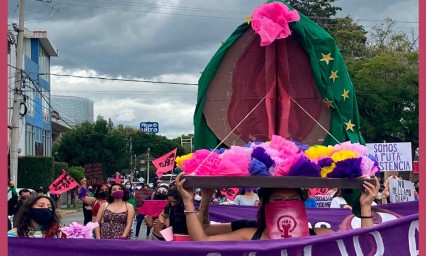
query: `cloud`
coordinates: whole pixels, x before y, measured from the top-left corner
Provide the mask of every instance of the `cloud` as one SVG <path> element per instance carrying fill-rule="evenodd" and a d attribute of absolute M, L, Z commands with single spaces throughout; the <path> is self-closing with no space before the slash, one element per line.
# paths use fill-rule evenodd
<path fill-rule="evenodd" d="M 94 101 L 94 110 L 95 118 L 99 115 L 107 119 L 111 118 L 114 123 L 138 128 L 140 123 L 148 121 L 159 122 L 160 131 L 159 134 L 170 138 L 174 138 L 184 134 L 193 133 L 193 125 L 192 118 L 196 103 L 197 89 L 197 85 L 182 85 L 129 82 L 107 80 L 87 79 L 72 77 L 62 77 L 51 75 L 51 94 L 84 97 Z M 152 81 L 167 82 L 174 82 L 197 83 L 198 77 L 186 74 L 179 75 L 173 74 L 165 74 L 151 79 Z M 98 77 L 99 75 L 95 70 L 67 69 L 60 66 L 53 66 L 51 70 L 52 74 L 70 74 L 74 76 L 86 76 Z M 146 80 L 143 78 L 139 78 L 133 77 L 134 80 Z M 111 78 L 122 78 L 120 77 L 108 77 Z"/>
<path fill-rule="evenodd" d="M 51 59 L 51 73 L 144 80 L 192 83 L 196 84 L 200 74 L 221 44 L 244 20 L 256 7 L 265 2 L 264 0 L 205 0 L 201 1 L 189 0 L 130 1 L 94 0 L 52 0 L 50 4 L 45 1 L 27 1 L 26 14 L 26 27 L 31 30 L 47 30 L 49 38 L 59 51 L 59 57 Z M 115 123 L 138 127 L 141 121 L 158 121 L 160 126 L 160 134 L 172 138 L 182 134 L 193 133 L 193 125 L 192 118 L 197 98 L 197 86 L 130 82 L 51 76 L 51 94 L 85 97 L 94 101 L 94 113 L 109 118 Z M 334 4 L 343 8 L 339 16 L 350 15 L 369 29 L 387 17 L 402 21 L 418 21 L 418 0 L 356 0 L 338 0 Z M 8 0 L 9 20 L 18 22 L 17 0 Z M 418 23 L 399 23 L 395 27 L 418 27 Z"/>

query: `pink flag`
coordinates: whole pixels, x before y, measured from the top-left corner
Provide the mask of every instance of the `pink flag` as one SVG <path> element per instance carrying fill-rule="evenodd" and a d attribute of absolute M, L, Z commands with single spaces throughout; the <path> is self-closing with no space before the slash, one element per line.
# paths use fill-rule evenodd
<path fill-rule="evenodd" d="M 168 201 L 166 200 L 146 200 L 139 210 L 138 208 L 138 214 L 151 216 L 154 217 L 158 217 L 160 214 L 164 209 L 168 203 Z"/>
<path fill-rule="evenodd" d="M 175 149 L 168 153 L 158 158 L 152 162 L 153 164 L 157 169 L 156 173 L 159 179 L 160 178 L 161 178 L 163 174 L 164 174 L 172 170 L 173 170 L 176 156 L 177 150 L 177 148 L 175 148 Z"/>
<path fill-rule="evenodd" d="M 62 169 L 62 173 L 49 187 L 51 195 L 52 194 L 60 194 L 68 191 L 78 186 L 78 184 L 66 171 Z"/>

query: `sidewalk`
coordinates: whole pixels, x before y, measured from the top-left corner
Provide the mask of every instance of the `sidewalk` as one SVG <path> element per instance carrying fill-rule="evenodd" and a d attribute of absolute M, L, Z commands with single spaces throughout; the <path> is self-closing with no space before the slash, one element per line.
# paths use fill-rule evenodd
<path fill-rule="evenodd" d="M 69 214 L 82 211 L 82 207 L 81 206 L 77 206 L 77 208 L 66 208 L 66 205 L 62 205 L 61 208 L 57 209 L 58 215 L 61 217 L 63 217 Z"/>

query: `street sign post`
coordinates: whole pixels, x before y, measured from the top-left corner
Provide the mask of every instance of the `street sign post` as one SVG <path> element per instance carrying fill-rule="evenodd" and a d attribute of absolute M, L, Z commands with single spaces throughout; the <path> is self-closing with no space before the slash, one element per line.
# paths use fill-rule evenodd
<path fill-rule="evenodd" d="M 140 125 L 140 129 L 142 132 L 149 133 L 158 133 L 159 131 L 159 127 L 158 122 L 141 122 Z"/>

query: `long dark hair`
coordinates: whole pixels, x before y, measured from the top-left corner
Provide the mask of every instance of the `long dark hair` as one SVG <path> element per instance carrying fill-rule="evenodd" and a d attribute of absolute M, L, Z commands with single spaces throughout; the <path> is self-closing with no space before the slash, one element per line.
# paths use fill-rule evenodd
<path fill-rule="evenodd" d="M 173 187 L 169 189 L 168 192 L 167 196 L 169 197 L 170 196 L 174 198 L 177 202 L 177 204 L 183 204 L 182 198 L 177 188 L 178 187 Z"/>
<path fill-rule="evenodd" d="M 113 183 L 109 188 L 109 192 L 108 203 L 110 203 L 114 202 L 114 197 L 112 195 L 112 187 L 115 186 L 120 186 L 120 187 L 123 191 L 124 192 L 124 196 L 123 196 L 122 200 L 125 201 L 129 200 L 129 191 L 123 184 L 117 183 Z"/>
<path fill-rule="evenodd" d="M 342 197 L 342 192 L 343 192 L 341 188 L 338 188 L 335 193 L 334 192 L 333 198 L 338 197 Z"/>
<path fill-rule="evenodd" d="M 263 230 L 267 227 L 266 226 L 265 205 L 268 203 L 271 196 L 274 191 L 281 188 L 262 188 L 258 190 L 258 195 L 260 199 L 260 207 L 257 213 L 257 216 L 258 228 Z M 303 195 L 302 189 L 298 188 L 294 188 L 300 196 L 301 200 L 305 200 L 304 196 Z"/>
<path fill-rule="evenodd" d="M 44 195 L 39 195 L 37 196 L 28 198 L 24 204 L 20 208 L 18 212 L 14 218 L 14 225 L 17 229 L 17 233 L 19 237 L 25 236 L 29 236 L 31 228 L 33 228 L 31 224 L 31 216 L 30 212 L 33 207 L 39 199 L 44 198 L 48 199 L 52 207 L 52 216 L 50 221 L 48 225 L 48 228 L 55 224 L 60 224 L 60 217 L 57 215 L 54 201 L 48 196 Z"/>
<path fill-rule="evenodd" d="M 99 193 L 100 193 L 100 189 L 103 187 L 105 187 L 109 190 L 110 187 L 109 184 L 105 183 L 100 183 L 100 184 L 96 186 L 95 191 L 95 198 L 98 199 L 105 199 L 106 201 L 107 197 L 105 198 L 100 198 Z"/>

